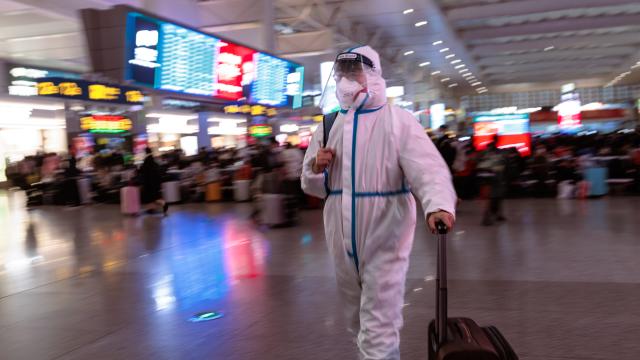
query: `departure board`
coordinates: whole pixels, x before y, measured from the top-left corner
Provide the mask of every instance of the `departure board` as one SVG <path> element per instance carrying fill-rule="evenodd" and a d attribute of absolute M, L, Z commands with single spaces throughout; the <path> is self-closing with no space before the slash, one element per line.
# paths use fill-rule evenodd
<path fill-rule="evenodd" d="M 182 26 L 135 12 L 130 12 L 127 19 L 127 53 L 125 79 L 141 85 L 163 90 L 209 97 L 236 102 L 244 102 L 279 107 L 287 106 L 300 107 L 302 98 L 304 71 L 301 65 Z"/>

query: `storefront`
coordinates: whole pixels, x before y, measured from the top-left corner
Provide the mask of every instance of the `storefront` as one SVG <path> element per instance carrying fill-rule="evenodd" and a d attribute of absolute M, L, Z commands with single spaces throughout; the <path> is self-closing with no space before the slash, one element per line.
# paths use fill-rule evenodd
<path fill-rule="evenodd" d="M 182 149 L 187 156 L 198 154 L 198 113 L 187 111 L 167 111 L 169 110 L 155 111 L 151 110 L 145 114 L 146 122 L 146 131 L 148 135 L 148 144 L 155 152 L 164 152 Z"/>
<path fill-rule="evenodd" d="M 77 157 L 82 157 L 93 152 L 105 154 L 117 153 L 125 157 L 125 161 L 130 160 L 132 156 L 140 155 L 147 143 L 139 144 L 145 141 L 144 119 L 140 115 L 143 108 L 144 96 L 140 90 L 135 88 L 99 82 L 61 78 L 44 78 L 37 81 L 37 92 L 40 98 L 47 97 L 64 99 L 66 107 L 65 118 L 68 141 L 73 147 Z"/>
<path fill-rule="evenodd" d="M 19 161 L 26 157 L 40 153 L 61 153 L 67 151 L 67 141 L 64 106 L 64 102 L 32 98 L 22 98 L 7 96 L 0 96 L 0 107 L 2 114 L 0 118 L 0 181 L 6 181 L 5 172 L 6 166 L 10 163 Z"/>
<path fill-rule="evenodd" d="M 248 130 L 247 128 L 248 120 L 246 116 L 225 114 L 216 114 L 208 117 L 208 123 L 209 125 L 208 132 L 211 142 L 211 147 L 216 148 L 242 148 L 247 146 L 247 136 Z"/>

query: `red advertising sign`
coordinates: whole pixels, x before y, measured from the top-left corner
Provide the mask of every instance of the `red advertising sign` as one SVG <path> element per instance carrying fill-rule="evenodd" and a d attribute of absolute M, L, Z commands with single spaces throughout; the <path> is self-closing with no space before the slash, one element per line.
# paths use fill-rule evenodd
<path fill-rule="evenodd" d="M 243 97 L 243 86 L 250 84 L 253 79 L 253 75 L 255 71 L 253 56 L 257 51 L 248 48 L 233 44 L 226 43 L 221 41 L 219 51 L 216 58 L 215 73 L 217 77 L 215 96 L 228 100 L 237 101 Z"/>

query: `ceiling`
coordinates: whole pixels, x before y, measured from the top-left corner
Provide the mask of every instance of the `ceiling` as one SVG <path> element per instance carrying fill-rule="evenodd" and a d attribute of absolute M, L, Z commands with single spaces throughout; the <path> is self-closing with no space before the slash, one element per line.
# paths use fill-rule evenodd
<path fill-rule="evenodd" d="M 599 86 L 621 84 L 640 82 L 640 66 L 631 69 L 640 59 L 640 0 L 317 0 L 46 0 L 0 0 L 0 58 L 90 72 L 85 40 L 77 10 L 88 7 L 105 8 L 118 4 L 138 6 L 213 33 L 263 49 L 273 43 L 271 51 L 307 66 L 307 84 L 319 85 L 318 63 L 332 60 L 337 52 L 355 44 L 370 44 L 382 54 L 384 75 L 391 85 L 404 84 L 408 93 L 418 97 L 435 88 L 455 96 L 480 92 L 511 91 L 529 86 L 537 88 L 556 88 L 558 83 L 583 82 Z M 275 26 L 270 29 L 263 27 L 261 20 L 271 13 Z M 270 13 L 264 4 L 274 2 L 275 9 Z"/>

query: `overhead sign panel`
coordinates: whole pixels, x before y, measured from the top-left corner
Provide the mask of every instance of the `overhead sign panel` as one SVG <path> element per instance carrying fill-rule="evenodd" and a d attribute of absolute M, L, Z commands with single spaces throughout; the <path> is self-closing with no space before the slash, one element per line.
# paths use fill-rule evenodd
<path fill-rule="evenodd" d="M 276 107 L 290 106 L 295 108 L 302 106 L 304 68 L 298 64 L 173 23 L 136 12 L 129 12 L 127 16 L 126 35 L 126 60 L 124 78 L 144 86 L 187 94 L 211 97 L 223 100 L 244 102 Z"/>

